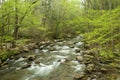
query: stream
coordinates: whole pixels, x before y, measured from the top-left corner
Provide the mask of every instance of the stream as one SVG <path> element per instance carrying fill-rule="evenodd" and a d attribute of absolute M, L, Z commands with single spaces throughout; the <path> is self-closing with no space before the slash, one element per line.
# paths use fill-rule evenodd
<path fill-rule="evenodd" d="M 2 63 L 3 64 L 5 64 L 0 67 L 0 80 L 120 80 L 120 69 L 119 62 L 120 64 L 119 57 L 115 59 L 113 58 L 114 59 L 104 60 L 106 59 L 99 57 L 99 58 L 95 55 L 97 55 L 96 51 L 90 51 L 89 49 L 87 50 L 86 51 L 84 42 L 80 42 L 82 38 L 83 37 L 78 36 L 78 37 L 66 40 L 54 40 L 54 41 L 49 43 L 45 42 L 40 42 L 40 45 L 36 48 L 33 49 L 28 52 L 24 52 L 19 54 L 15 56 L 12 56 Z M 114 60 L 116 61 L 116 67 L 114 61 L 112 63 L 112 60 Z M 111 66 L 112 65 L 114 66 Z"/>
<path fill-rule="evenodd" d="M 45 46 L 43 45 L 39 47 L 43 49 L 37 49 L 33 50 L 28 53 L 24 53 L 20 55 L 18 59 L 7 59 L 8 65 L 1 68 L 0 71 L 0 80 L 73 80 L 74 76 L 74 74 L 79 73 L 84 74 L 85 66 L 86 65 L 81 62 L 80 62 L 77 60 L 76 59 L 77 56 L 82 56 L 80 57 L 81 61 L 83 59 L 82 54 L 82 50 L 83 42 L 78 42 L 80 41 L 80 37 L 77 37 L 67 41 L 56 41 L 52 46 L 52 50 L 47 49 L 51 47 L 51 46 Z M 29 60 L 28 61 L 28 56 L 34 56 Z M 31 59 L 35 57 L 35 60 L 31 60 Z M 80 53 L 79 51 L 80 49 Z"/>

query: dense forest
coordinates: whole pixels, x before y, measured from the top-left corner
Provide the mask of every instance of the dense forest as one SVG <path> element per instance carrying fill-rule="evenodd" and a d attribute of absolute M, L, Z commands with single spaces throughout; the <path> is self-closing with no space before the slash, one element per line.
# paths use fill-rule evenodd
<path fill-rule="evenodd" d="M 88 50 L 97 53 L 97 57 L 96 55 L 94 56 L 98 58 L 96 60 L 103 59 L 107 61 L 112 60 L 111 65 L 115 67 L 119 65 L 114 61 L 119 62 L 120 60 L 118 59 L 120 55 L 120 0 L 0 0 L 0 66 L 10 57 L 20 53 L 27 52 L 30 50 L 25 48 L 28 43 L 33 43 L 35 42 L 37 44 L 44 41 L 46 43 L 51 42 L 55 40 L 68 40 L 78 36 L 82 37 L 82 40 L 81 40 L 84 44 L 84 50 Z M 118 79 L 105 79 L 108 80 L 120 80 Z M 77 80 L 85 80 L 83 79 L 74 79 Z M 36 46 L 34 46 L 34 49 L 36 49 Z M 95 80 L 99 80 L 100 79 L 95 79 Z M 65 79 L 61 79 L 59 80 L 63 80 Z"/>

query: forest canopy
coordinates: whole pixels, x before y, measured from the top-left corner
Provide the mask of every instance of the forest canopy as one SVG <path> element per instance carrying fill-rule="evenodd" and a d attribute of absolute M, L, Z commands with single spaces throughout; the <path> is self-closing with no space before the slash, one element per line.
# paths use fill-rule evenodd
<path fill-rule="evenodd" d="M 119 44 L 120 38 L 120 0 L 102 0 L 104 1 L 98 0 L 0 0 L 0 43 L 2 47 L 2 43 L 12 42 L 12 41 L 20 39 L 34 39 L 41 40 L 54 39 L 58 39 L 62 38 L 63 39 L 73 37 L 79 35 L 83 35 L 86 43 L 87 43 L 93 46 L 90 47 L 93 48 L 99 47 L 99 49 L 103 49 L 107 50 L 109 48 L 110 51 L 115 52 L 119 52 L 120 50 L 120 42 Z"/>

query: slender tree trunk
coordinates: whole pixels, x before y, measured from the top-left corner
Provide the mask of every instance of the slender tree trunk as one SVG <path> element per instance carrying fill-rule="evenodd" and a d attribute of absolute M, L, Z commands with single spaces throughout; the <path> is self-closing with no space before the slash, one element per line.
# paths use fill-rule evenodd
<path fill-rule="evenodd" d="M 8 13 L 7 20 L 8 25 L 7 27 L 8 35 L 10 31 L 10 15 Z"/>
<path fill-rule="evenodd" d="M 2 23 L 1 30 L 1 34 L 2 38 L 4 35 L 4 29 L 5 31 L 4 27 L 4 23 Z"/>
<path fill-rule="evenodd" d="M 111 24 L 110 22 L 111 32 L 111 43 L 112 51 L 114 51 L 114 38 L 113 40 L 114 33 L 113 26 L 112 28 Z M 111 0 L 108 0 L 109 4 L 109 5 L 110 15 L 111 13 L 112 7 Z M 110 17 L 111 18 L 111 14 Z M 110 20 L 111 20 L 112 19 L 110 19 Z"/>
<path fill-rule="evenodd" d="M 18 26 L 14 28 L 14 30 L 13 35 L 15 39 L 18 39 L 18 33 L 19 27 Z"/>
<path fill-rule="evenodd" d="M 17 0 L 15 0 L 15 18 L 14 29 L 13 36 L 16 40 L 18 37 L 18 32 L 19 28 L 18 21 L 18 11 L 17 4 L 18 4 Z"/>

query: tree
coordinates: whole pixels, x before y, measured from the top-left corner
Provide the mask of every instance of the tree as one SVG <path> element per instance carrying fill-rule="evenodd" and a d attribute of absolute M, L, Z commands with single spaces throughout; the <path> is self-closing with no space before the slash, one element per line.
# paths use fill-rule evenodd
<path fill-rule="evenodd" d="M 18 38 L 18 31 L 19 31 L 19 29 L 20 28 L 25 17 L 27 16 L 27 14 L 30 12 L 33 5 L 36 4 L 38 2 L 38 0 L 29 3 L 29 5 L 28 2 L 24 1 L 22 4 L 24 3 L 24 6 L 25 6 L 25 4 L 28 4 L 26 7 L 26 9 L 25 9 L 24 13 L 21 15 L 21 17 L 19 17 L 19 15 L 18 15 L 20 11 L 18 10 L 19 7 L 18 5 L 19 3 L 18 2 L 19 0 L 15 0 L 15 23 L 14 23 L 14 32 L 13 32 L 13 35 L 15 38 Z M 22 6 L 23 6 L 23 5 Z M 21 7 L 21 6 L 20 6 Z M 24 7 L 25 8 L 25 7 Z"/>

